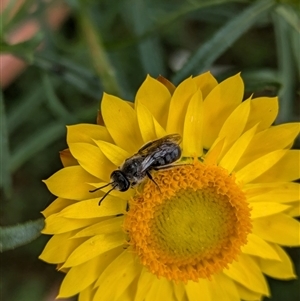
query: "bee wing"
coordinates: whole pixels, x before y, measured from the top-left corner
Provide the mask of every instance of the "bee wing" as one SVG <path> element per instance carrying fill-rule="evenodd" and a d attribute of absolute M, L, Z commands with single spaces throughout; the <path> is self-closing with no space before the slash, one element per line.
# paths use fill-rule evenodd
<path fill-rule="evenodd" d="M 172 135 L 169 135 L 157 140 L 148 143 L 137 153 L 145 157 L 141 165 L 141 172 L 145 171 L 152 166 L 152 165 L 159 157 L 163 157 L 167 154 L 170 153 L 170 143 L 175 144 L 179 144 L 181 140 L 181 136 L 176 134 Z"/>
<path fill-rule="evenodd" d="M 178 144 L 180 144 L 181 140 L 181 136 L 178 134 L 170 134 L 158 139 L 151 141 L 147 143 L 136 153 L 142 156 L 148 156 L 153 153 L 157 151 L 157 149 L 163 145 L 167 142 L 172 142 Z"/>

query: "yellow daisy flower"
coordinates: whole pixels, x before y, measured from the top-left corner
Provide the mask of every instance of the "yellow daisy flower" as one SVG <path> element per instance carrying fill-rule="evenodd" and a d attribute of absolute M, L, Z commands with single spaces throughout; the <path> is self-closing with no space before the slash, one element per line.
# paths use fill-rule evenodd
<path fill-rule="evenodd" d="M 157 300 L 184 301 L 215 301 L 260 300 L 264 296 L 271 296 L 264 274 L 279 279 L 295 279 L 292 262 L 281 246 L 299 246 L 299 224 L 294 217 L 299 214 L 299 184 L 291 182 L 299 178 L 299 151 L 290 149 L 299 131 L 299 123 L 294 123 L 272 126 L 278 112 L 278 98 L 261 97 L 244 99 L 244 84 L 239 74 L 219 83 L 209 72 L 186 80 L 176 87 L 162 77 L 155 79 L 148 76 L 137 92 L 134 104 L 104 93 L 98 125 L 84 124 L 69 126 L 67 136 L 68 149 L 60 153 L 64 168 L 45 181 L 48 188 L 57 198 L 43 213 L 46 219 L 43 233 L 53 235 L 40 256 L 41 260 L 58 265 L 58 269 L 66 273 L 58 297 L 62 298 L 79 294 L 79 301 L 153 301 Z M 124 191 L 112 190 L 98 206 L 99 201 L 111 187 L 96 189 L 110 183 L 110 174 L 123 164 L 124 160 L 136 154 L 145 144 L 170 134 L 178 134 L 183 138 L 181 143 L 182 157 L 172 167 L 156 171 L 150 166 L 141 183 L 134 188 Z M 157 153 L 165 159 L 163 153 Z"/>

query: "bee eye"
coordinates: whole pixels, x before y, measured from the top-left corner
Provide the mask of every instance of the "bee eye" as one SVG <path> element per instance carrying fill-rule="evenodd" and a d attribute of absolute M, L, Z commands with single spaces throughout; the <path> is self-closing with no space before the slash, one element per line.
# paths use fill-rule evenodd
<path fill-rule="evenodd" d="M 129 181 L 123 173 L 123 172 L 119 170 L 116 170 L 112 172 L 111 176 L 111 180 L 116 190 L 123 191 L 124 191 L 128 190 L 130 186 L 130 182 Z"/>

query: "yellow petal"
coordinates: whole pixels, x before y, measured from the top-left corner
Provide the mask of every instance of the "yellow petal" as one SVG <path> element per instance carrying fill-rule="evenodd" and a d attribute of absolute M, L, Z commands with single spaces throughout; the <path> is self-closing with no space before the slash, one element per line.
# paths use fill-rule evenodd
<path fill-rule="evenodd" d="M 45 220 L 45 227 L 42 232 L 44 234 L 58 234 L 67 232 L 91 225 L 92 224 L 99 221 L 99 218 L 89 219 L 68 219 L 57 214 L 54 214 L 50 216 Z"/>
<path fill-rule="evenodd" d="M 300 202 L 298 201 L 295 203 L 289 205 L 291 205 L 290 209 L 287 210 L 286 213 L 287 214 L 292 217 L 299 217 L 300 215 Z"/>
<path fill-rule="evenodd" d="M 181 301 L 186 300 L 185 297 L 185 284 L 183 283 L 177 283 L 173 282 L 173 289 L 174 295 L 176 299 L 174 300 L 178 300 Z"/>
<path fill-rule="evenodd" d="M 283 182 L 294 181 L 298 179 L 299 179 L 300 175 L 299 166 L 300 168 L 300 151 L 298 150 L 288 150 L 287 154 L 279 161 L 273 166 L 263 174 L 254 181 L 259 182 Z"/>
<path fill-rule="evenodd" d="M 259 267 L 255 261 L 249 255 L 241 254 L 238 259 L 238 262 L 234 262 L 230 265 L 228 270 L 223 270 L 223 273 L 232 279 L 241 284 L 250 290 L 264 295 L 269 297 L 269 291 L 267 283 Z"/>
<path fill-rule="evenodd" d="M 97 235 L 87 240 L 77 247 L 71 254 L 63 265 L 62 268 L 76 266 L 88 261 L 97 256 L 111 250 L 123 245 L 125 241 L 124 233 L 118 232 L 119 233 L 105 234 Z"/>
<path fill-rule="evenodd" d="M 125 250 L 116 258 L 110 263 L 100 276 L 95 285 L 99 287 L 95 295 L 95 300 L 114 300 L 118 299 L 127 288 L 141 270 L 142 266 L 136 263 L 136 258 L 134 253 Z"/>
<path fill-rule="evenodd" d="M 102 99 L 101 108 L 104 121 L 107 128 L 111 136 L 116 144 L 125 150 L 130 153 L 135 153 L 143 143 L 138 124 L 136 113 L 134 109 L 124 101 L 118 98 L 108 94 L 104 94 Z M 101 140 L 100 138 L 95 140 Z"/>
<path fill-rule="evenodd" d="M 212 164 L 214 165 L 218 163 L 219 162 L 219 158 L 223 148 L 223 146 L 225 142 L 225 138 L 223 138 L 221 139 L 216 141 L 205 156 L 204 159 L 204 163 L 207 164 Z"/>
<path fill-rule="evenodd" d="M 283 149 L 290 145 L 295 139 L 299 132 L 299 123 L 291 123 L 289 124 L 285 124 L 271 127 L 263 131 L 258 133 L 254 136 L 247 149 L 244 155 L 238 163 L 237 168 L 239 169 L 247 164 L 264 155 L 268 153 L 279 149 Z"/>
<path fill-rule="evenodd" d="M 124 161 L 125 159 L 130 157 L 130 154 L 126 151 L 120 147 L 114 144 L 103 141 L 95 141 L 96 145 L 100 148 L 101 152 L 105 155 L 108 160 L 113 163 L 114 167 L 113 168 L 114 170 L 116 166 L 120 166 Z M 107 174 L 111 174 L 110 173 L 107 169 Z"/>
<path fill-rule="evenodd" d="M 243 286 L 238 283 L 236 283 L 236 287 L 241 300 L 254 301 L 262 301 L 263 299 L 263 298 L 262 294 L 252 291 Z"/>
<path fill-rule="evenodd" d="M 190 100 L 192 96 L 196 93 L 197 89 L 196 85 L 191 77 L 182 82 L 176 89 L 171 99 L 167 123 L 167 133 L 177 133 L 183 136 L 183 129 L 186 111 Z"/>
<path fill-rule="evenodd" d="M 147 294 L 145 297 L 145 301 L 155 301 L 166 300 L 170 300 L 170 296 L 174 295 L 173 294 L 173 290 L 171 282 L 164 278 L 161 278 L 156 281 L 155 281 L 147 293 Z"/>
<path fill-rule="evenodd" d="M 148 75 L 147 77 L 139 89 L 136 95 L 135 100 L 136 105 L 142 104 L 148 108 L 148 109 L 158 122 L 161 126 L 166 127 L 167 117 L 168 117 L 166 113 L 169 109 L 169 105 L 171 97 L 170 93 L 166 86 Z"/>
<path fill-rule="evenodd" d="M 102 140 L 106 141 L 111 142 L 113 141 L 106 127 L 98 125 L 88 124 L 76 124 L 78 125 L 67 126 L 67 143 L 92 143 L 93 140 Z"/>
<path fill-rule="evenodd" d="M 203 139 L 204 148 L 209 149 L 217 137 L 225 121 L 228 117 L 241 102 L 243 97 L 244 91 L 244 85 L 242 80 L 239 74 L 236 75 L 225 80 L 215 87 L 204 100 L 204 108 L 203 135 Z"/>
<path fill-rule="evenodd" d="M 60 198 L 58 198 L 50 204 L 46 209 L 41 212 L 45 218 L 49 217 L 51 215 L 59 212 L 66 207 L 76 202 L 73 200 L 64 199 Z"/>
<path fill-rule="evenodd" d="M 146 106 L 141 103 L 137 103 L 136 106 L 137 116 L 140 129 L 144 144 L 157 138 L 155 128 L 154 121 L 154 117 Z"/>
<path fill-rule="evenodd" d="M 65 150 L 59 152 L 60 158 L 63 165 L 65 167 L 79 165 L 78 161 L 73 157 L 69 149 L 65 149 Z"/>
<path fill-rule="evenodd" d="M 100 234 L 107 234 L 117 232 L 121 230 L 122 230 L 122 226 L 124 222 L 124 216 L 119 216 L 117 217 L 113 217 L 103 221 L 93 223 L 88 226 L 84 228 L 73 236 L 75 238 L 79 237 L 83 237 L 94 236 Z"/>
<path fill-rule="evenodd" d="M 287 215 L 282 213 L 281 213 L 263 218 L 253 220 L 253 233 L 266 240 L 267 241 L 277 243 L 281 245 L 292 246 L 299 246 L 300 242 L 299 232 L 300 228 L 299 222 Z"/>
<path fill-rule="evenodd" d="M 268 276 L 279 279 L 287 279 L 285 280 L 295 279 L 296 277 L 294 270 L 293 264 L 287 253 L 279 246 L 275 244 L 272 244 L 273 248 L 275 249 L 278 254 L 280 258 L 280 261 L 275 261 L 260 259 L 259 260 L 260 267 L 263 273 L 267 274 Z"/>
<path fill-rule="evenodd" d="M 216 274 L 211 281 L 208 281 L 208 285 L 210 292 L 212 301 L 216 300 L 229 301 L 240 301 L 240 297 L 236 288 L 236 286 L 233 280 L 221 273 L 222 274 Z"/>
<path fill-rule="evenodd" d="M 234 169 L 235 167 L 238 163 L 240 159 L 243 155 L 249 144 L 254 136 L 258 126 L 254 126 L 254 127 L 247 131 L 240 137 L 236 140 L 232 146 L 223 157 L 218 165 L 226 169 L 230 174 Z"/>
<path fill-rule="evenodd" d="M 258 183 L 256 184 L 250 184 L 246 185 L 243 189 L 247 196 L 248 201 L 252 203 L 255 202 L 266 202 L 270 201 L 275 202 L 285 203 L 297 201 L 300 199 L 300 183 Z"/>
<path fill-rule="evenodd" d="M 278 113 L 278 98 L 276 97 L 272 98 L 266 97 L 260 97 L 252 100 L 251 101 L 251 109 L 250 113 L 245 130 L 247 130 L 251 128 L 258 123 L 259 123 L 258 130 L 259 131 L 263 130 L 271 126 L 273 123 Z"/>
<path fill-rule="evenodd" d="M 92 188 L 86 183 L 91 182 L 97 182 L 97 179 L 88 173 L 80 166 L 70 166 L 72 167 L 67 167 L 60 170 L 53 175 L 48 179 L 44 181 L 51 193 L 62 198 L 70 199 L 75 200 L 81 200 L 90 198 L 89 190 Z"/>
<path fill-rule="evenodd" d="M 242 134 L 244 131 L 245 126 L 249 115 L 250 109 L 250 99 L 241 103 L 230 115 L 226 120 L 223 125 L 219 133 L 218 138 L 225 138 L 225 142 L 222 151 L 223 155 Z"/>
<path fill-rule="evenodd" d="M 215 301 L 211 299 L 210 291 L 208 287 L 207 280 L 201 279 L 199 279 L 199 282 L 188 281 L 185 287 L 186 287 L 186 294 L 188 298 L 189 301 L 199 301 L 199 297 L 200 295 L 202 299 L 206 301 Z"/>
<path fill-rule="evenodd" d="M 96 177 L 105 181 L 109 181 L 110 172 L 115 169 L 115 165 L 111 163 L 108 159 L 99 148 L 91 144 L 83 143 L 70 143 L 69 146 L 72 154 L 78 161 L 81 166 L 90 174 Z"/>
<path fill-rule="evenodd" d="M 197 91 L 192 97 L 188 105 L 187 112 L 185 118 L 184 124 L 183 145 L 183 156 L 186 157 L 196 156 L 199 157 L 202 155 L 203 151 L 202 139 L 203 133 L 202 135 L 203 126 L 202 121 L 203 123 L 203 103 L 201 91 L 197 89 Z"/>
<path fill-rule="evenodd" d="M 176 86 L 174 84 L 164 77 L 160 75 L 155 79 L 161 83 L 167 88 L 171 95 L 173 94 L 176 88 Z"/>
<path fill-rule="evenodd" d="M 270 245 L 271 244 L 267 242 L 258 236 L 252 233 L 250 233 L 247 238 L 248 241 L 246 245 L 245 245 L 241 248 L 242 252 L 246 254 L 255 256 L 266 259 L 276 260 L 280 260 L 280 258 L 277 253 Z"/>
<path fill-rule="evenodd" d="M 272 202 L 257 202 L 255 203 L 251 203 L 250 205 L 252 209 L 251 212 L 251 218 L 254 219 L 272 215 L 282 212 L 290 208 L 290 206 L 278 203 Z"/>
<path fill-rule="evenodd" d="M 124 213 L 126 210 L 126 201 L 110 196 L 106 196 L 108 197 L 101 203 L 101 206 L 98 205 L 99 201 L 99 198 L 92 199 L 81 202 L 78 202 L 74 204 L 69 206 L 61 211 L 59 215 L 66 218 L 76 218 L 80 219 L 93 218 L 107 216 L 111 216 Z"/>
<path fill-rule="evenodd" d="M 93 300 L 93 299 L 95 292 L 93 289 L 93 285 L 90 285 L 90 286 L 80 292 L 78 299 L 78 301 L 89 301 Z"/>
<path fill-rule="evenodd" d="M 138 282 L 137 289 L 134 301 L 144 301 L 147 294 L 147 293 L 155 282 L 158 281 L 157 277 L 155 276 L 147 270 L 144 268 L 143 268 L 139 277 Z"/>
<path fill-rule="evenodd" d="M 193 80 L 196 84 L 197 87 L 201 89 L 202 94 L 204 100 L 207 96 L 218 84 L 217 80 L 214 78 L 212 74 L 208 71 L 209 72 L 204 73 L 193 78 Z"/>
<path fill-rule="evenodd" d="M 75 232 L 66 232 L 68 233 L 57 234 L 52 237 L 48 242 L 39 258 L 40 259 L 49 263 L 56 264 L 62 263 L 66 261 L 66 260 L 73 251 L 84 242 L 86 241 L 86 238 L 84 238 L 70 239 Z"/>
<path fill-rule="evenodd" d="M 107 265 L 107 260 L 111 258 L 106 257 L 111 257 L 112 260 L 115 257 L 112 257 L 110 252 L 108 252 L 77 266 L 71 268 L 66 275 L 60 287 L 58 298 L 65 298 L 73 296 L 81 292 L 98 279 L 99 275 L 103 269 L 103 265 Z M 84 277 L 81 276 L 84 275 Z"/>
<path fill-rule="evenodd" d="M 262 174 L 268 170 L 276 164 L 287 152 L 287 150 L 279 150 L 270 153 L 261 157 L 247 165 L 243 168 L 240 170 L 236 172 L 236 176 L 237 180 L 243 183 L 248 183 L 259 177 Z"/>

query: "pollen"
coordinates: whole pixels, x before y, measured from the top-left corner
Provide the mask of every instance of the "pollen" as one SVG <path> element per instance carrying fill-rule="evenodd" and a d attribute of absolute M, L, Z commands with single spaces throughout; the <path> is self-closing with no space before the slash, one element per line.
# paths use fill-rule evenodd
<path fill-rule="evenodd" d="M 201 278 L 208 278 L 224 269 L 239 255 L 241 246 L 247 243 L 247 236 L 251 231 L 250 209 L 243 192 L 235 180 L 234 175 L 230 175 L 226 170 L 215 165 L 207 165 L 195 160 L 193 164 L 182 165 L 153 174 L 153 178 L 158 187 L 151 181 L 147 180 L 139 192 L 129 202 L 129 210 L 125 219 L 124 228 L 128 235 L 128 243 L 139 258 L 141 263 L 152 273 L 160 277 L 164 277 L 170 280 L 186 282 L 190 280 L 197 281 Z"/>

